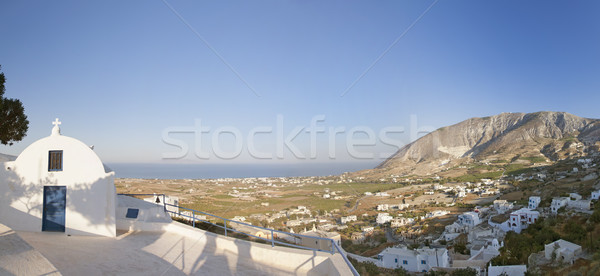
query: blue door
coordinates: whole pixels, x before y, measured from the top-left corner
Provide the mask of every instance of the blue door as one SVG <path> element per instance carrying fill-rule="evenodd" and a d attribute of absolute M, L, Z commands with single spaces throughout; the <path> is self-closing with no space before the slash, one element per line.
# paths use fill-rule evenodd
<path fill-rule="evenodd" d="M 66 195 L 66 186 L 44 186 L 43 214 L 42 223 L 42 231 L 48 231 L 65 232 L 65 217 Z"/>

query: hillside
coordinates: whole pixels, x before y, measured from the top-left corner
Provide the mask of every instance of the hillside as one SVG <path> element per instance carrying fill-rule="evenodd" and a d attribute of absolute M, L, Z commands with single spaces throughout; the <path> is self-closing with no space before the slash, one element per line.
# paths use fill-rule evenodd
<path fill-rule="evenodd" d="M 579 117 L 565 112 L 538 112 L 534 113 L 504 113 L 494 116 L 479 118 L 472 118 L 451 126 L 443 127 L 405 146 L 388 159 L 376 167 L 375 172 L 379 175 L 425 175 L 437 173 L 444 170 L 476 161 L 483 162 L 511 162 L 520 158 L 545 162 L 551 162 L 565 159 L 597 154 L 600 147 L 600 119 L 592 119 Z"/>

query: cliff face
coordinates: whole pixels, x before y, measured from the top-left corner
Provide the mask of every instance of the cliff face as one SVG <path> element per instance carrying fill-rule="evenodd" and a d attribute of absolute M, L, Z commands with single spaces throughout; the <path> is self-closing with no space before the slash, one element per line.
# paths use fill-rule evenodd
<path fill-rule="evenodd" d="M 564 112 L 538 112 L 536 113 L 504 113 L 490 117 L 478 118 L 472 118 L 451 126 L 441 128 L 407 145 L 377 167 L 390 172 L 424 174 L 433 173 L 448 167 L 451 163 L 456 164 L 474 159 L 481 160 L 509 160 L 517 156 L 530 157 L 543 156 L 551 160 L 566 158 L 570 156 L 583 155 L 590 151 L 597 151 L 600 144 L 600 120 L 583 118 Z"/>

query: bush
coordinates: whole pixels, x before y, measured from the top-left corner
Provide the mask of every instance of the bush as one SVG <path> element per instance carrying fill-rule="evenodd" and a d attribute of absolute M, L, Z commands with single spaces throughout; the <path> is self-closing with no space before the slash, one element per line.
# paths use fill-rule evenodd
<path fill-rule="evenodd" d="M 466 255 L 467 254 L 466 250 L 467 252 L 466 244 L 464 243 L 458 243 L 454 245 L 454 251 L 458 253 Z"/>
<path fill-rule="evenodd" d="M 459 269 L 452 271 L 451 276 L 477 276 L 478 274 L 478 273 L 475 269 L 468 267 L 470 268 Z"/>

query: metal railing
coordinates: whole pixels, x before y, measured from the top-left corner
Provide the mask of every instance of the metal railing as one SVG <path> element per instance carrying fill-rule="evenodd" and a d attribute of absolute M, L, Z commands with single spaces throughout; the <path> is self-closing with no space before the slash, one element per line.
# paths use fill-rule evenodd
<path fill-rule="evenodd" d="M 339 253 L 355 276 L 359 276 L 359 274 L 350 262 L 339 245 L 333 239 L 315 236 L 304 235 L 277 230 L 254 225 L 235 220 L 225 218 L 212 214 L 167 203 L 165 194 L 118 194 L 132 197 L 139 196 L 145 196 L 162 197 L 161 203 L 153 202 L 163 206 L 165 213 L 172 214 L 176 217 L 191 219 L 192 226 L 196 228 L 196 221 L 207 223 L 220 228 L 224 230 L 224 235 L 228 236 L 230 232 L 238 233 L 264 241 L 271 244 L 271 246 L 280 245 L 293 247 L 303 249 L 317 251 L 328 252 L 332 254 Z M 241 225 L 247 229 L 257 229 L 267 237 L 258 236 L 259 232 L 252 232 L 256 234 L 253 234 L 241 231 L 233 227 L 227 227 L 228 223 Z M 313 240 L 319 248 L 310 247 L 299 245 L 297 239 L 302 243 L 302 239 L 307 239 L 312 242 Z M 206 219 L 202 219 L 201 215 L 214 218 L 217 221 L 223 221 L 223 226 Z M 168 205 L 177 208 L 177 212 L 169 210 Z M 181 209 L 191 212 L 191 215 L 182 214 Z M 285 239 L 293 239 L 294 243 L 286 242 Z M 324 242 L 328 249 L 325 249 L 319 241 Z M 328 243 L 331 245 L 329 249 Z"/>

